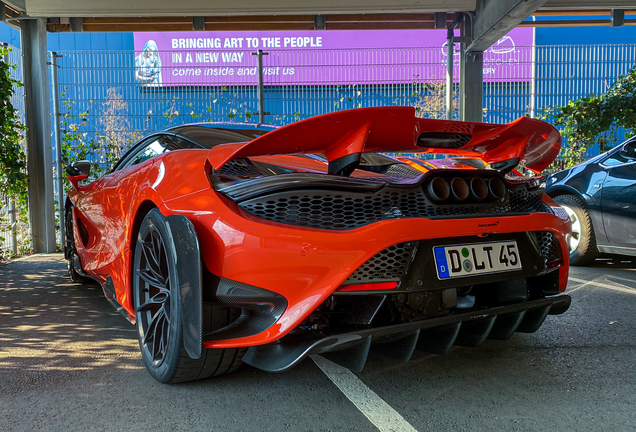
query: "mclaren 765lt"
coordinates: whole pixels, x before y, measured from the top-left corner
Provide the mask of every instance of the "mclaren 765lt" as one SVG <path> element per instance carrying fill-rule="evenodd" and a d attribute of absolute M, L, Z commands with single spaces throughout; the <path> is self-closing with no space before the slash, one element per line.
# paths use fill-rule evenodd
<path fill-rule="evenodd" d="M 551 163 L 560 150 L 560 134 L 547 123 L 525 117 L 504 125 L 416 118 L 411 107 L 357 109 L 319 116 L 278 128 L 241 124 L 194 124 L 180 126 L 146 137 L 123 156 L 110 173 L 87 184 L 90 162 L 79 161 L 66 168 L 72 185 L 66 204 L 67 243 L 64 248 L 72 280 L 91 278 L 101 283 L 105 296 L 136 326 L 144 364 L 155 380 L 172 383 L 214 376 L 235 370 L 242 362 L 273 373 L 287 370 L 310 355 L 319 353 L 355 371 L 362 370 L 370 348 L 386 351 L 399 360 L 408 360 L 415 348 L 442 354 L 455 344 L 475 347 L 487 338 L 503 340 L 518 332 L 536 332 L 548 315 L 563 313 L 570 306 L 570 297 L 563 294 L 568 280 L 570 221 L 566 212 L 544 193 L 537 179 L 514 175 L 520 167 L 538 173 Z M 403 153 L 444 155 L 445 159 L 401 157 Z"/>

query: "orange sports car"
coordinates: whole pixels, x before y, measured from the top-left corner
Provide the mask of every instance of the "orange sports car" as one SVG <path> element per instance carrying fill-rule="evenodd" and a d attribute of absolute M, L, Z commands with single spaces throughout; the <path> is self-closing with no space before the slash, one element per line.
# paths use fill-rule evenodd
<path fill-rule="evenodd" d="M 537 173 L 548 167 L 560 150 L 560 134 L 549 124 L 525 117 L 503 125 L 416 118 L 412 107 L 358 109 L 323 115 L 278 128 L 235 123 L 184 125 L 148 136 L 126 153 L 109 174 L 89 183 L 90 162 L 79 161 L 66 168 L 72 185 L 66 204 L 67 243 L 64 248 L 72 280 L 91 278 L 101 283 L 105 296 L 137 327 L 142 358 L 150 374 L 160 382 L 181 382 L 233 372 L 242 362 L 273 373 L 286 370 L 312 354 L 320 353 L 354 370 L 362 369 L 371 346 L 406 361 L 416 348 L 442 354 L 455 344 L 474 347 L 487 339 L 508 339 L 516 332 L 536 332 L 548 314 L 559 314 L 568 309 L 571 297 L 561 294 L 567 285 L 569 217 L 543 190 L 540 177 L 528 178 L 513 174 L 520 168 Z M 403 154 L 432 155 L 425 160 Z"/>

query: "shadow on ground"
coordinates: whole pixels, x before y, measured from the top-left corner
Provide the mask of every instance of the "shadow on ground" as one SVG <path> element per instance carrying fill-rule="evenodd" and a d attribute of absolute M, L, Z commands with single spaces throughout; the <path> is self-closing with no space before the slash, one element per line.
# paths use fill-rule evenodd
<path fill-rule="evenodd" d="M 66 276 L 65 264 L 60 255 L 40 255 L 0 265 L 0 372 L 3 376 L 3 387 L 10 383 L 20 385 L 27 373 L 31 382 L 39 372 L 51 376 L 64 371 L 86 371 L 97 368 L 138 369 L 140 364 L 135 328 L 113 309 L 103 296 L 101 288 L 96 283 L 78 284 L 72 283 Z"/>
<path fill-rule="evenodd" d="M 309 359 L 283 374 L 270 374 L 245 366 L 227 376 L 177 385 L 162 385 L 153 380 L 142 365 L 135 330 L 104 298 L 100 286 L 73 284 L 67 279 L 64 259 L 58 254 L 31 257 L 0 266 L 0 431 L 69 430 L 338 431 L 378 431 Z M 478 348 L 455 347 L 444 357 L 417 351 L 409 363 L 399 363 L 373 350 L 364 370 L 356 376 L 404 417 L 417 430 L 471 431 L 476 430 L 569 431 L 632 430 L 636 420 L 633 398 L 636 388 L 633 360 L 636 355 L 636 295 L 628 291 L 617 292 L 590 284 L 573 292 L 572 308 L 564 315 L 550 317 L 536 334 L 517 334 L 509 341 L 487 341 Z M 599 281 L 636 290 L 636 268 L 632 263 L 599 261 L 592 267 L 573 267 L 572 276 L 585 281 Z M 573 289 L 583 284 L 579 282 L 569 285 Z"/>

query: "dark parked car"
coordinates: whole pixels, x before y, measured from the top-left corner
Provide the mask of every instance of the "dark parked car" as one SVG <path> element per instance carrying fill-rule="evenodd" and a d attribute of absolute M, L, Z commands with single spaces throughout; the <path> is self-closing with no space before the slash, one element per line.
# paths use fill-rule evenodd
<path fill-rule="evenodd" d="M 568 214 L 572 222 L 572 235 L 570 239 L 570 260 L 572 265 L 585 265 L 590 263 L 602 253 L 636 256 L 636 136 L 611 150 L 586 162 L 555 174 L 548 179 L 546 193 L 562 206 Z"/>

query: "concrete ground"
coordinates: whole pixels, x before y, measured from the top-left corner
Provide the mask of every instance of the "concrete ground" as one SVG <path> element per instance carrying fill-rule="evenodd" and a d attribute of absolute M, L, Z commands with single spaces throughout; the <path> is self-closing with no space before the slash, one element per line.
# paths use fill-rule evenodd
<path fill-rule="evenodd" d="M 536 334 L 517 334 L 509 341 L 487 341 L 478 348 L 454 347 L 445 357 L 416 352 L 409 363 L 396 363 L 372 351 L 364 371 L 353 375 L 322 359 L 308 360 L 284 374 L 270 374 L 245 366 L 228 376 L 178 385 L 162 385 L 153 380 L 142 365 L 134 328 L 108 304 L 98 286 L 73 284 L 65 277 L 65 262 L 60 254 L 35 256 L 0 265 L 0 431 L 69 430 L 145 430 L 266 431 L 495 431 L 631 431 L 636 430 L 636 264 L 600 260 L 594 267 L 572 269 L 569 290 L 573 298 L 572 308 L 564 315 L 550 317 Z M 380 420 L 373 418 L 373 412 L 388 414 Z"/>

